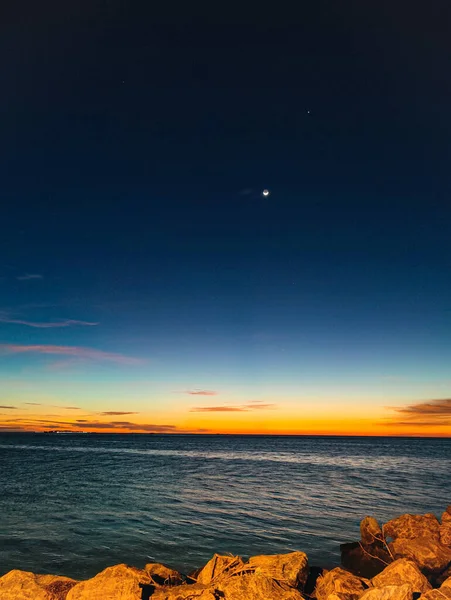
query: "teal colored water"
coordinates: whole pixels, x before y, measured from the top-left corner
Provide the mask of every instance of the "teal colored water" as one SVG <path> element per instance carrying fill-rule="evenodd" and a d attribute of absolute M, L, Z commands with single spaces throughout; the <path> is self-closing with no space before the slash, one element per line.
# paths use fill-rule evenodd
<path fill-rule="evenodd" d="M 123 562 L 139 566 L 153 560 L 166 563 L 187 572 L 201 565 L 215 552 L 244 555 L 285 552 L 298 549 L 308 552 L 311 564 L 327 566 L 339 563 L 339 544 L 358 538 L 359 520 L 369 513 L 383 521 L 405 512 L 418 513 L 433 512 L 439 515 L 451 499 L 451 439 L 233 436 L 87 435 L 0 434 L 0 575 L 14 568 L 86 578 L 110 565 Z"/>

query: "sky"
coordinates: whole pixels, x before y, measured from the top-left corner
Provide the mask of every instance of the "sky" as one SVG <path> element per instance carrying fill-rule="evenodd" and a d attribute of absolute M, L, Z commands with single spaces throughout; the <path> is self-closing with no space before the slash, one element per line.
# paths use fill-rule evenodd
<path fill-rule="evenodd" d="M 223 8 L 166 7 L 149 2 L 97 1 L 9 6 L 1 24 L 0 251 L 0 432 L 56 430 L 112 432 L 415 435 L 451 435 L 451 175 L 450 3 L 329 2 L 297 3 L 292 12 Z"/>

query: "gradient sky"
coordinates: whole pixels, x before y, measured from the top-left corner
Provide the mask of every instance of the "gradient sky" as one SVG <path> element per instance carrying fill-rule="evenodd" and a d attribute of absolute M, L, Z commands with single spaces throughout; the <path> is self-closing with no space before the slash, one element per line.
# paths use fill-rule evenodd
<path fill-rule="evenodd" d="M 297 5 L 297 13 L 247 13 L 197 13 L 191 4 L 178 13 L 151 3 L 110 1 L 11 7 L 0 28 L 2 74 L 0 160 L 0 430 L 43 430 L 388 434 L 451 435 L 451 227 L 450 174 L 451 106 L 449 2 L 405 4 L 322 1 Z"/>

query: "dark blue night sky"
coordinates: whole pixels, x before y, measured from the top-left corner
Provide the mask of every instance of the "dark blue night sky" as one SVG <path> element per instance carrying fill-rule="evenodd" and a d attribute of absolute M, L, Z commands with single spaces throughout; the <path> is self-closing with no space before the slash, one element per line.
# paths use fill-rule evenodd
<path fill-rule="evenodd" d="M 275 8 L 239 12 L 156 7 L 153 3 L 111 1 L 15 6 L 1 24 L 1 74 L 0 398 L 4 428 L 28 428 L 44 406 L 76 404 L 97 425 L 102 412 L 136 412 L 135 425 L 162 427 L 169 419 L 172 430 L 326 431 L 320 422 L 337 417 L 330 431 L 373 430 L 449 433 L 451 374 L 451 203 L 450 199 L 451 81 L 450 3 L 299 3 L 291 14 Z M 425 402 L 444 408 L 425 416 Z M 361 419 L 347 429 L 338 417 Z"/>

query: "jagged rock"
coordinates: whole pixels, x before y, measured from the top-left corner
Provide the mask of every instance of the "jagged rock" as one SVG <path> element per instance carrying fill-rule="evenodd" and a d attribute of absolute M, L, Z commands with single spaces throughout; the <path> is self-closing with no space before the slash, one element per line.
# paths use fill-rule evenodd
<path fill-rule="evenodd" d="M 368 589 L 361 597 L 361 600 L 413 600 L 413 594 L 411 586 L 407 583 L 402 585 L 389 585 L 381 587 L 373 588 Z"/>
<path fill-rule="evenodd" d="M 387 564 L 391 562 L 392 558 L 383 544 L 379 544 L 365 545 L 359 542 L 340 544 L 341 556 L 341 562 L 342 566 L 350 571 L 355 575 L 366 578 L 372 578 L 383 570 Z"/>
<path fill-rule="evenodd" d="M 439 541 L 440 537 L 440 524 L 435 515 L 428 513 L 424 515 L 417 515 L 405 514 L 386 523 L 383 527 L 383 532 L 385 537 L 391 537 L 394 541 L 398 538 L 409 539 L 423 538 L 428 537 Z"/>
<path fill-rule="evenodd" d="M 293 587 L 302 589 L 306 582 L 309 571 L 307 554 L 298 551 L 285 554 L 271 555 L 261 555 L 251 557 L 245 565 L 244 568 L 250 567 L 255 570 L 256 574 L 261 574 Z"/>
<path fill-rule="evenodd" d="M 39 575 L 29 572 L 17 570 L 13 570 L 0 578 L 0 596 L 1 600 L 65 600 L 68 591 L 78 582 L 74 580 L 66 577 L 50 575 Z"/>
<path fill-rule="evenodd" d="M 440 541 L 443 545 L 447 546 L 451 546 L 451 514 L 446 512 L 443 514 L 449 516 L 444 519 L 442 515 L 442 523 L 439 528 L 440 534 Z"/>
<path fill-rule="evenodd" d="M 154 582 L 158 585 L 179 585 L 183 583 L 184 579 L 182 575 L 179 572 L 159 563 L 147 563 L 144 569 L 151 577 Z"/>
<path fill-rule="evenodd" d="M 450 566 L 435 577 L 433 583 L 434 583 L 434 587 L 439 587 L 444 584 L 447 580 L 451 578 L 451 566 Z"/>
<path fill-rule="evenodd" d="M 391 585 L 395 585 L 399 586 L 405 583 L 411 585 L 413 592 L 420 593 L 428 592 L 432 587 L 426 577 L 421 572 L 415 562 L 409 559 L 401 558 L 396 560 L 385 568 L 380 574 L 372 578 L 371 583 L 374 587 L 381 587 Z"/>
<path fill-rule="evenodd" d="M 315 595 L 318 600 L 327 600 L 333 594 L 337 595 L 342 600 L 357 600 L 363 593 L 367 587 L 360 578 L 339 567 L 337 567 L 326 573 L 325 575 L 318 578 L 315 590 Z"/>
<path fill-rule="evenodd" d="M 52 600 L 65 600 L 68 592 L 73 587 L 78 583 L 78 581 L 65 577 L 61 576 L 47 575 L 37 575 L 37 580 L 39 585 L 43 587 L 50 593 Z"/>
<path fill-rule="evenodd" d="M 141 600 L 142 595 L 139 584 L 152 584 L 151 577 L 146 571 L 125 565 L 126 564 L 119 564 L 106 569 L 91 579 L 79 583 L 70 590 L 67 596 L 66 600 Z"/>
<path fill-rule="evenodd" d="M 196 578 L 197 582 L 204 585 L 210 584 L 212 581 L 231 574 L 235 570 L 241 568 L 244 564 L 241 557 L 223 556 L 215 554 L 209 562 L 197 573 Z"/>
<path fill-rule="evenodd" d="M 389 546 L 393 554 L 394 558 L 411 558 L 426 575 L 438 575 L 451 565 L 451 549 L 443 545 L 430 537 L 421 537 L 414 539 L 396 538 Z"/>
<path fill-rule="evenodd" d="M 301 594 L 296 590 L 260 573 L 243 573 L 239 575 L 225 575 L 212 584 L 195 584 L 158 588 L 149 600 L 274 600 L 303 600 Z"/>
<path fill-rule="evenodd" d="M 261 573 L 256 572 L 232 576 L 218 582 L 217 587 L 219 593 L 215 596 L 215 600 L 221 598 L 225 600 L 303 600 L 302 595 L 296 590 Z"/>
<path fill-rule="evenodd" d="M 362 544 L 367 545 L 377 544 L 378 545 L 382 544 L 383 535 L 381 527 L 376 519 L 370 516 L 366 516 L 360 523 L 360 528 L 361 538 Z"/>
<path fill-rule="evenodd" d="M 447 588 L 432 589 L 420 596 L 419 600 L 451 600 L 451 588 L 447 587 Z"/>
<path fill-rule="evenodd" d="M 444 581 L 439 589 L 434 589 L 427 592 L 422 595 L 419 600 L 451 600 L 451 576 Z"/>
<path fill-rule="evenodd" d="M 447 508 L 443 513 L 441 519 L 441 523 L 443 524 L 451 521 L 451 505 L 447 507 Z"/>
<path fill-rule="evenodd" d="M 315 590 L 317 581 L 320 576 L 325 576 L 328 570 L 321 568 L 322 567 L 310 566 L 308 576 L 303 589 L 303 592 L 311 598 L 316 598 L 316 594 Z"/>
<path fill-rule="evenodd" d="M 150 600 L 218 600 L 218 596 L 215 594 L 215 590 L 211 586 L 200 584 L 184 584 L 179 586 L 167 587 L 157 589 L 154 594 L 150 595 Z"/>

